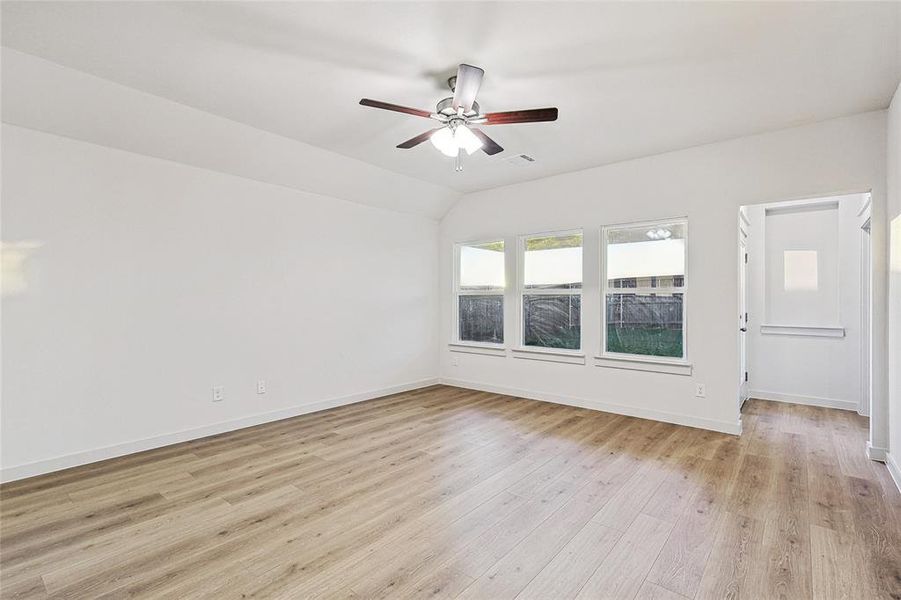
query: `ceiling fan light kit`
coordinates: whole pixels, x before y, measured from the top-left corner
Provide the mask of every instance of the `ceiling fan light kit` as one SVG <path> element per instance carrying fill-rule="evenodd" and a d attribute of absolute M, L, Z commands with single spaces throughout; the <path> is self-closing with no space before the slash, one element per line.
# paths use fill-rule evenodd
<path fill-rule="evenodd" d="M 488 155 L 493 155 L 503 151 L 502 147 L 480 130 L 471 126 L 477 124 L 492 125 L 555 121 L 558 114 L 557 108 L 546 108 L 482 114 L 475 99 L 481 85 L 484 69 L 461 63 L 456 75 L 447 81 L 454 95 L 438 102 L 435 113 L 365 98 L 359 101 L 361 105 L 433 119 L 443 123 L 442 127 L 426 132 L 399 144 L 398 149 L 410 149 L 429 139 L 434 147 L 446 156 L 455 158 L 455 171 L 463 171 L 463 155 L 471 155 L 480 149 Z"/>
<path fill-rule="evenodd" d="M 464 124 L 451 125 L 446 127 L 442 127 L 430 135 L 430 140 L 434 147 L 449 157 L 457 157 L 461 150 L 465 150 L 468 155 L 471 155 L 478 150 L 482 148 L 483 142 Z"/>

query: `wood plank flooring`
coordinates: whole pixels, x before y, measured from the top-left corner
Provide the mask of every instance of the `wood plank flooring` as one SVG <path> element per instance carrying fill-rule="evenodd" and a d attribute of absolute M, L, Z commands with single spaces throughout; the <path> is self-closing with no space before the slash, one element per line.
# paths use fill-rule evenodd
<path fill-rule="evenodd" d="M 303 598 L 634 599 L 901 598 L 901 499 L 883 465 L 865 460 L 866 420 L 848 412 L 753 400 L 746 403 L 742 437 L 451 387 L 435 386 L 0 486 L 0 597 L 7 598 Z"/>

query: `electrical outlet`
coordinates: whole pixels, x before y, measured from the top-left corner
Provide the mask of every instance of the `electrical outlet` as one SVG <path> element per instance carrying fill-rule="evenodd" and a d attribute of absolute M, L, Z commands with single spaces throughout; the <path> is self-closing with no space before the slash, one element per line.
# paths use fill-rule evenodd
<path fill-rule="evenodd" d="M 221 402 L 224 398 L 224 386 L 212 386 L 212 402 Z"/>
<path fill-rule="evenodd" d="M 454 356 L 452 356 L 451 361 L 452 366 L 457 367 L 459 364 L 458 357 Z"/>
<path fill-rule="evenodd" d="M 257 381 L 257 388 L 256 386 L 257 394 L 261 395 L 266 393 L 266 381 L 261 379 Z"/>
<path fill-rule="evenodd" d="M 702 398 L 706 397 L 706 388 L 705 384 L 700 383 L 696 383 L 696 391 L 695 393 L 696 397 Z"/>

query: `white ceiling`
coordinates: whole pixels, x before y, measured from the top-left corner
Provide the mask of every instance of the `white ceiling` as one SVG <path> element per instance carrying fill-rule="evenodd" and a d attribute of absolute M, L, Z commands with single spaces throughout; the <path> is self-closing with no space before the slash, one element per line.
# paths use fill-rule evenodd
<path fill-rule="evenodd" d="M 788 126 L 887 107 L 901 72 L 898 35 L 901 3 L 482 3 L 70 2 L 2 2 L 2 45 L 252 126 L 464 192 L 473 191 Z M 479 100 L 485 112 L 556 105 L 561 111 L 558 122 L 485 127 L 507 151 L 491 158 L 479 153 L 469 160 L 463 173 L 454 173 L 451 161 L 426 144 L 405 152 L 394 145 L 432 127 L 429 120 L 358 106 L 361 96 L 427 109 L 449 94 L 443 82 L 460 61 L 478 65 L 487 70 Z M 522 152 L 537 158 L 530 166 L 514 166 L 503 159 Z"/>

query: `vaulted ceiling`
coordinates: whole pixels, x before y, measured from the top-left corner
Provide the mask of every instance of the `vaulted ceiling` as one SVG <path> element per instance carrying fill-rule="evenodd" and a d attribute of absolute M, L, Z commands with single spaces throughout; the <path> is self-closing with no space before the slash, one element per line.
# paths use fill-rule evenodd
<path fill-rule="evenodd" d="M 134 2 L 3 2 L 2 45 L 193 107 L 458 191 L 474 191 L 769 130 L 886 107 L 899 80 L 899 5 L 892 3 L 495 3 L 483 2 L 429 3 Z M 474 155 L 461 174 L 428 143 L 411 150 L 397 150 L 394 145 L 432 127 L 425 119 L 361 107 L 357 100 L 368 97 L 431 110 L 448 92 L 445 81 L 460 61 L 478 65 L 487 70 L 478 100 L 486 112 L 557 105 L 561 116 L 556 123 L 493 126 L 489 132 L 507 151 L 496 156 Z M 521 152 L 533 156 L 536 162 L 520 167 L 504 159 Z"/>

